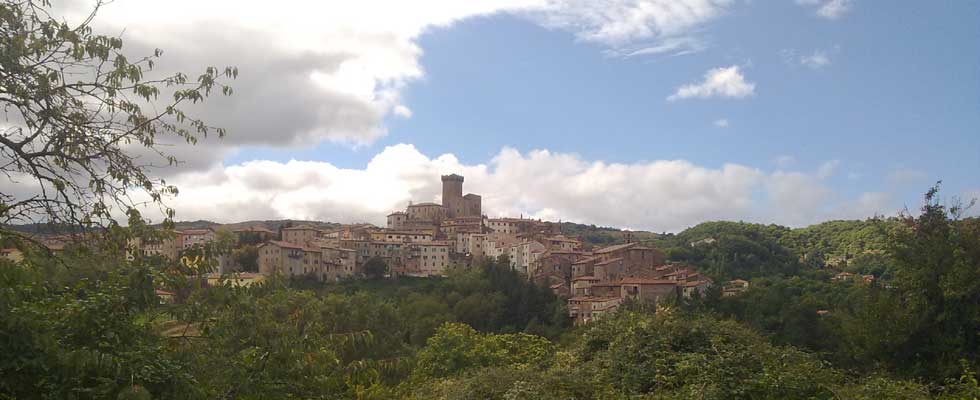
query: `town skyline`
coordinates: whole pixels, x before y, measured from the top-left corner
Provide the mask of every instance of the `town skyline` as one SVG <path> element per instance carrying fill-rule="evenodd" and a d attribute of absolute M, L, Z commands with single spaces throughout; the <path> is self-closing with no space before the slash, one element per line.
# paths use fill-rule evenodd
<path fill-rule="evenodd" d="M 172 202 L 179 218 L 227 221 L 266 218 L 314 219 L 341 222 L 368 221 L 415 198 L 438 201 L 438 188 L 430 178 L 456 170 L 469 178 L 493 215 L 559 216 L 587 223 L 674 232 L 702 221 L 724 219 L 803 226 L 830 219 L 861 218 L 916 208 L 923 192 L 942 179 L 947 197 L 980 197 L 980 186 L 971 172 L 980 169 L 976 96 L 980 47 L 975 45 L 976 4 L 877 4 L 856 0 L 785 1 L 772 4 L 736 1 L 620 1 L 597 10 L 586 2 L 542 1 L 472 2 L 455 7 L 436 1 L 413 4 L 289 3 L 274 11 L 254 2 L 158 3 L 127 0 L 104 5 L 94 28 L 98 32 L 120 33 L 135 55 L 163 48 L 162 69 L 183 70 L 202 64 L 240 66 L 234 95 L 195 109 L 197 115 L 229 131 L 225 138 L 201 138 L 196 147 L 167 143 L 182 165 L 154 170 L 182 191 Z M 68 20 L 89 14 L 83 1 L 56 5 L 69 10 Z M 182 4 L 197 11 L 192 14 L 177 12 Z"/>

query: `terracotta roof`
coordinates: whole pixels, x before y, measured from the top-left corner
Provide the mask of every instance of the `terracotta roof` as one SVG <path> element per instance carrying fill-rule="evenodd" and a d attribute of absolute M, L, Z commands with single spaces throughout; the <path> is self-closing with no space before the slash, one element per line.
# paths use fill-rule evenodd
<path fill-rule="evenodd" d="M 620 297 L 609 297 L 587 296 L 578 296 L 567 299 L 570 301 L 587 301 L 594 302 L 605 301 L 616 300 Z"/>
<path fill-rule="evenodd" d="M 201 235 L 214 232 L 213 230 L 209 228 L 204 228 L 206 229 L 189 229 L 181 231 L 178 233 L 185 235 Z"/>
<path fill-rule="evenodd" d="M 620 284 L 629 284 L 652 285 L 674 285 L 678 283 L 676 281 L 652 279 L 638 278 L 624 278 L 619 281 Z"/>
<path fill-rule="evenodd" d="M 587 280 L 594 280 L 596 281 L 601 280 L 593 276 L 582 276 L 571 279 L 574 281 Z"/>
<path fill-rule="evenodd" d="M 629 248 L 636 245 L 636 243 L 627 243 L 625 244 L 615 245 L 602 248 L 594 251 L 594 253 L 598 254 L 602 254 L 620 250 Z"/>
<path fill-rule="evenodd" d="M 617 261 L 621 261 L 623 259 L 618 257 L 617 258 L 613 258 L 605 261 L 596 263 L 596 265 L 606 265 Z"/>
<path fill-rule="evenodd" d="M 598 287 L 619 287 L 622 285 L 619 283 L 597 283 L 590 286 L 593 288 Z"/>
<path fill-rule="evenodd" d="M 554 241 L 567 242 L 571 242 L 578 243 L 579 241 L 574 239 L 563 237 L 548 237 L 550 238 L 546 238 L 546 240 Z"/>
<path fill-rule="evenodd" d="M 554 289 L 560 288 L 564 286 L 564 283 L 557 283 L 550 286 L 549 287 L 549 288 Z"/>
<path fill-rule="evenodd" d="M 263 244 L 263 246 L 267 244 L 275 245 L 275 246 L 284 248 L 299 249 L 303 249 L 303 246 L 283 241 L 279 241 L 275 240 L 277 241 L 269 241 Z"/>
<path fill-rule="evenodd" d="M 423 203 L 419 203 L 408 205 L 408 207 L 422 207 L 437 206 L 442 207 L 442 205 L 430 202 L 425 202 Z"/>
<path fill-rule="evenodd" d="M 298 226 L 281 228 L 283 230 L 315 230 L 319 231 L 319 229 L 312 226 L 306 225 L 300 225 L 302 226 Z"/>
<path fill-rule="evenodd" d="M 596 258 L 594 257 L 587 257 L 573 263 L 573 265 L 578 264 L 584 264 L 592 262 L 594 262 Z"/>

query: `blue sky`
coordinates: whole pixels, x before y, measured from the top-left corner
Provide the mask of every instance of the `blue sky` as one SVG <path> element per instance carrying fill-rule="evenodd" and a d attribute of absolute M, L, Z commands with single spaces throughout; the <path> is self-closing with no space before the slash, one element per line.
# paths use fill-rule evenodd
<path fill-rule="evenodd" d="M 246 152 L 235 159 L 251 157 L 287 160 L 298 157 L 325 160 L 344 167 L 361 168 L 384 146 L 410 142 L 429 155 L 452 153 L 468 164 L 485 162 L 506 145 L 524 151 L 543 148 L 580 154 L 584 158 L 626 163 L 654 159 L 683 159 L 712 167 L 731 162 L 772 169 L 778 156 L 791 156 L 797 161 L 786 166 L 814 170 L 825 161 L 839 159 L 844 173 L 834 183 L 849 192 L 885 187 L 888 174 L 898 169 L 913 169 L 929 176 L 909 193 L 911 202 L 932 180 L 943 179 L 950 193 L 980 185 L 980 82 L 979 3 L 963 2 L 860 4 L 844 18 L 830 22 L 791 2 L 749 4 L 703 29 L 711 48 L 693 55 L 620 58 L 604 55 L 604 47 L 579 41 L 562 31 L 550 30 L 519 16 L 503 15 L 476 18 L 424 34 L 418 43 L 425 53 L 421 60 L 427 76 L 409 87 L 404 96 L 414 115 L 409 120 L 391 115 L 385 120 L 390 135 L 369 146 L 353 148 L 342 143 L 327 143 L 305 151 Z M 680 85 L 698 80 L 707 69 L 740 64 L 746 77 L 758 86 L 755 96 L 744 100 L 715 99 L 669 102 L 664 99 Z M 831 63 L 816 70 L 786 58 L 811 55 L 815 52 L 825 52 Z M 730 121 L 726 129 L 713 125 L 719 118 Z"/>
<path fill-rule="evenodd" d="M 980 11 L 978 2 L 890 2 L 857 0 L 735 1 L 690 0 L 690 9 L 704 8 L 703 14 L 668 11 L 637 22 L 615 20 L 645 6 L 660 7 L 663 1 L 609 1 L 607 14 L 572 1 L 542 5 L 499 6 L 428 18 L 441 5 L 419 5 L 418 24 L 392 34 L 400 58 L 359 56 L 356 67 L 369 72 L 368 101 L 378 109 L 363 125 L 332 130 L 330 123 L 342 125 L 347 117 L 319 122 L 318 133 L 297 135 L 266 132 L 263 140 L 241 141 L 218 152 L 209 173 L 265 160 L 269 169 L 284 168 L 292 160 L 314 162 L 327 202 L 300 211 L 280 208 L 256 211 L 255 215 L 366 219 L 415 198 L 438 196 L 434 186 L 415 182 L 415 175 L 436 176 L 444 169 L 475 169 L 469 181 L 485 192 L 509 180 L 522 187 L 517 194 L 488 199 L 497 212 L 590 219 L 595 223 L 628 224 L 634 217 L 643 228 L 674 230 L 703 218 L 734 218 L 800 225 L 830 218 L 849 218 L 893 213 L 905 205 L 913 208 L 931 183 L 942 178 L 946 196 L 980 194 Z M 502 178 L 502 152 L 514 151 L 525 160 L 542 149 L 552 156 L 570 156 L 580 163 L 563 176 L 582 180 L 584 171 L 595 165 L 650 166 L 664 160 L 686 161 L 693 171 L 722 171 L 727 164 L 751 169 L 761 177 L 737 189 L 753 203 L 721 212 L 678 210 L 681 219 L 623 215 L 605 219 L 597 211 L 551 205 L 548 199 L 529 195 L 537 181 Z M 400 188 L 374 194 L 392 199 L 353 213 L 310 211 L 319 207 L 354 207 L 358 201 L 338 199 L 332 192 L 346 189 L 320 167 L 363 176 L 364 181 Z M 733 67 L 742 86 L 740 94 L 669 99 L 681 86 L 703 84 L 709 71 Z M 404 148 L 421 171 L 409 178 L 371 175 L 369 163 Z M 822 201 L 799 205 L 821 210 L 765 211 L 800 202 L 778 194 L 799 193 Z M 674 51 L 628 56 L 630 51 L 681 43 Z M 657 197 L 658 202 L 698 202 L 704 195 L 684 189 L 691 197 Z M 709 180 L 713 197 L 724 200 L 723 184 Z M 361 76 L 334 71 L 334 83 Z M 614 196 L 641 197 L 656 187 Z M 245 125 L 257 115 L 236 115 L 236 122 Z M 406 65 L 385 70 L 391 58 Z M 368 46 L 354 41 L 355 53 Z M 434 161 L 451 153 L 451 162 Z M 781 186 L 788 180 L 805 187 Z M 267 193 L 266 201 L 283 194 Z M 723 201 L 705 207 L 725 207 Z"/>

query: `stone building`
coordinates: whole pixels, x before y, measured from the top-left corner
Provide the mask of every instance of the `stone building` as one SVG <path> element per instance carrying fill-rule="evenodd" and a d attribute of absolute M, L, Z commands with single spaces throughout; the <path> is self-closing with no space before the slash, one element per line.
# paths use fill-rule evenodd
<path fill-rule="evenodd" d="M 386 228 L 391 229 L 400 230 L 405 229 L 406 223 L 408 219 L 408 213 L 403 211 L 395 211 L 387 216 L 387 221 Z"/>
<path fill-rule="evenodd" d="M 314 227 L 306 225 L 300 226 L 281 228 L 282 237 L 282 241 L 290 243 L 303 245 L 308 244 L 319 238 L 321 234 L 320 230 Z"/>
<path fill-rule="evenodd" d="M 207 243 L 211 242 L 215 240 L 215 231 L 209 227 L 204 229 L 189 229 L 178 232 L 178 239 L 182 250 L 186 250 L 196 246 L 202 246 Z"/>
<path fill-rule="evenodd" d="M 481 196 L 471 193 L 464 196 L 462 193 L 462 187 L 464 180 L 462 176 L 455 174 L 441 176 L 442 184 L 442 205 L 445 210 L 447 218 L 473 217 L 478 217 L 482 216 L 482 201 Z"/>

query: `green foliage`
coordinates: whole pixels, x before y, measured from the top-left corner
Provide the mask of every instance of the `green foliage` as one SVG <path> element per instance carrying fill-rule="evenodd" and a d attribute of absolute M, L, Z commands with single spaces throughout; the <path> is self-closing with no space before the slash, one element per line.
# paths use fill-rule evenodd
<path fill-rule="evenodd" d="M 258 272 L 258 261 L 259 255 L 258 248 L 254 245 L 249 244 L 237 248 L 232 251 L 231 255 L 235 265 L 243 272 Z"/>
<path fill-rule="evenodd" d="M 454 376 L 473 368 L 493 366 L 500 367 L 513 367 L 519 369 L 546 368 L 554 355 L 555 350 L 554 345 L 546 339 L 536 336 L 522 333 L 512 334 L 480 334 L 468 325 L 456 323 L 447 323 L 440 327 L 420 351 L 417 358 L 417 366 L 414 373 L 420 377 L 431 378 L 438 378 Z"/>
<path fill-rule="evenodd" d="M 771 346 L 765 339 L 736 323 L 689 315 L 674 315 L 666 311 L 655 315 L 625 312 L 600 321 L 585 332 L 579 345 L 579 357 L 594 364 L 598 380 L 622 389 L 629 394 L 653 393 L 664 398 L 752 399 L 811 398 L 829 398 L 828 386 L 837 381 L 837 374 L 814 357 L 794 349 Z"/>
<path fill-rule="evenodd" d="M 799 273 L 802 267 L 798 256 L 781 243 L 782 238 L 789 234 L 789 228 L 773 225 L 766 225 L 729 222 L 709 222 L 700 224 L 679 234 L 670 236 L 656 242 L 657 246 L 663 248 L 671 260 L 685 262 L 698 266 L 698 270 L 718 280 L 749 279 L 756 277 L 780 275 L 793 275 Z"/>
<path fill-rule="evenodd" d="M 366 261 L 363 267 L 363 272 L 365 276 L 371 279 L 378 279 L 383 278 L 388 271 L 388 266 L 382 258 L 378 257 L 372 257 Z"/>
<path fill-rule="evenodd" d="M 132 57 L 123 54 L 123 39 L 93 33 L 92 21 L 102 2 L 97 2 L 91 16 L 73 26 L 53 15 L 49 1 L 17 0 L 0 3 L 0 100 L 6 121 L 11 123 L 0 136 L 0 158 L 7 160 L 0 169 L 6 177 L 21 176 L 36 184 L 36 192 L 21 196 L 0 192 L 0 225 L 43 222 L 61 226 L 90 227 L 115 225 L 114 212 L 134 208 L 133 193 L 142 192 L 158 205 L 165 196 L 177 194 L 177 188 L 147 174 L 153 162 L 133 156 L 131 146 L 140 146 L 170 166 L 178 163 L 174 157 L 164 152 L 159 142 L 164 139 L 196 143 L 199 137 L 211 134 L 224 135 L 225 131 L 185 113 L 185 106 L 203 101 L 215 91 L 228 96 L 233 91 L 221 81 L 237 77 L 238 69 L 209 67 L 194 79 L 180 72 L 148 79 L 162 51 L 158 49 L 148 56 Z M 164 209 L 168 222 L 175 211 Z M 1 227 L 2 232 L 16 234 Z"/>

